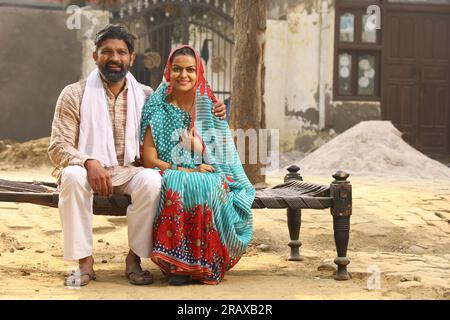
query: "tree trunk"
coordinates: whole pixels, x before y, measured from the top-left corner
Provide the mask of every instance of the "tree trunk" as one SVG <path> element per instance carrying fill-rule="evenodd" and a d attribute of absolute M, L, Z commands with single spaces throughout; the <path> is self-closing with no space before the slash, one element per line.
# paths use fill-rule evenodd
<path fill-rule="evenodd" d="M 261 171 L 263 165 L 259 156 L 259 130 L 265 128 L 265 116 L 263 99 L 264 77 L 264 52 L 266 21 L 266 8 L 264 0 L 235 0 L 235 9 L 234 32 L 235 36 L 234 71 L 232 90 L 233 115 L 232 120 L 234 129 L 242 129 L 245 133 L 255 130 L 258 142 L 256 147 L 253 143 L 245 142 L 245 159 L 241 157 L 246 173 L 253 184 L 261 184 L 265 183 L 265 176 Z M 250 159 L 255 157 L 256 152 L 257 163 L 255 165 Z M 238 136 L 238 139 L 243 138 Z"/>

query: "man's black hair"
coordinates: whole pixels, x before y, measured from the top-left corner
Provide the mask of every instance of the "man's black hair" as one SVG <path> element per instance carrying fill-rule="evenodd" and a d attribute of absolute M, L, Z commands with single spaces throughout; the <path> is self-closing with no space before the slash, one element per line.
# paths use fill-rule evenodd
<path fill-rule="evenodd" d="M 108 39 L 117 39 L 122 40 L 127 44 L 128 50 L 130 54 L 134 52 L 134 40 L 137 38 L 127 30 L 124 26 L 117 24 L 109 24 L 98 32 L 95 39 L 95 46 L 96 52 L 103 42 Z"/>

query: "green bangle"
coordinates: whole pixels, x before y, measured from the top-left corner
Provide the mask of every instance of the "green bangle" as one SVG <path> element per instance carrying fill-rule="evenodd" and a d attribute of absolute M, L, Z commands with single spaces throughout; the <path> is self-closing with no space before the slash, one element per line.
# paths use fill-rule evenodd
<path fill-rule="evenodd" d="M 178 165 L 176 164 L 172 164 L 172 170 L 178 170 Z"/>

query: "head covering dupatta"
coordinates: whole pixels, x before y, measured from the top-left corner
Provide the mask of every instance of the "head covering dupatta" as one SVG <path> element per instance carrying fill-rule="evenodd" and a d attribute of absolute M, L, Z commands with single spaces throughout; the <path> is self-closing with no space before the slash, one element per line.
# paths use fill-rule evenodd
<path fill-rule="evenodd" d="M 170 95 L 173 91 L 173 85 L 170 81 L 172 62 L 173 57 L 176 52 L 184 48 L 188 48 L 195 54 L 196 66 L 196 76 L 197 80 L 195 85 L 193 89 L 195 93 L 199 89 L 202 96 L 206 93 L 208 97 L 214 103 L 218 101 L 206 80 L 204 75 L 205 71 L 204 65 L 199 53 L 192 46 L 188 45 L 180 45 L 171 51 L 167 60 L 164 72 L 164 76 L 163 80 L 168 84 L 168 88 L 166 94 L 166 96 Z M 195 108 L 194 113 L 192 117 L 192 127 L 196 128 L 195 127 Z"/>

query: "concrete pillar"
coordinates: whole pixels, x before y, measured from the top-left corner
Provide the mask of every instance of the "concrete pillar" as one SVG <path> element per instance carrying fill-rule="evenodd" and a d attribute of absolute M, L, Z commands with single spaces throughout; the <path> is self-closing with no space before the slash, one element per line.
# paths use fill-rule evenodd
<path fill-rule="evenodd" d="M 108 24 L 110 15 L 108 11 L 94 10 L 88 7 L 84 7 L 86 8 L 81 8 L 81 21 L 77 36 L 82 45 L 82 50 L 81 79 L 87 78 L 90 73 L 96 66 L 92 57 L 92 53 L 95 49 L 94 40 L 97 32 Z"/>

